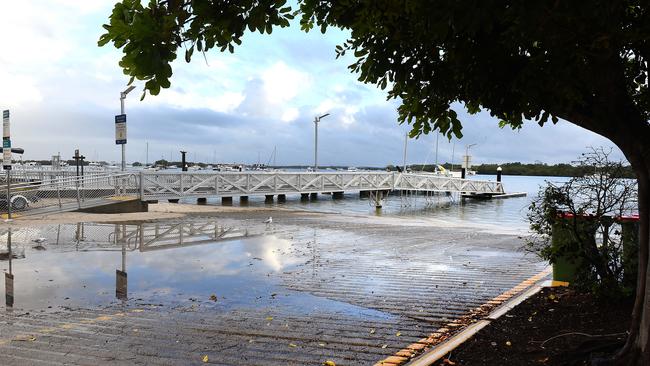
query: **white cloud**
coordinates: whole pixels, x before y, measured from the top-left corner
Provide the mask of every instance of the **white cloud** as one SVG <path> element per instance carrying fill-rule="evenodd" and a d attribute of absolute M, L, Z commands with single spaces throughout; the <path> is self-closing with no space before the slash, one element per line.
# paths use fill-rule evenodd
<path fill-rule="evenodd" d="M 20 106 L 32 103 L 36 103 L 41 101 L 43 97 L 37 86 L 36 80 L 31 77 L 23 75 L 13 75 L 4 70 L 0 69 L 0 96 L 0 102 L 3 104 L 0 107 L 5 108 Z"/>
<path fill-rule="evenodd" d="M 274 64 L 262 73 L 261 78 L 263 81 L 263 87 L 268 101 L 272 104 L 279 104 L 291 101 L 302 91 L 308 90 L 311 87 L 312 79 L 308 74 L 291 68 L 281 61 Z"/>

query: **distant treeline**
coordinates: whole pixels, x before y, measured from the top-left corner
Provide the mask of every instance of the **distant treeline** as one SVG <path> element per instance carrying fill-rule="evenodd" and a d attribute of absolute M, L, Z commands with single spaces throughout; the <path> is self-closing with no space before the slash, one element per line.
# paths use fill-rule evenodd
<path fill-rule="evenodd" d="M 499 165 L 502 169 L 502 174 L 507 175 L 544 176 L 552 176 L 575 177 L 593 174 L 594 167 L 580 166 L 576 166 L 569 164 L 563 163 L 551 165 L 541 163 L 525 164 L 518 162 L 513 163 L 495 164 L 483 164 L 472 166 L 472 170 L 476 171 L 478 174 L 495 175 Z M 423 170 L 429 172 L 434 171 L 434 165 L 408 165 L 412 171 L 419 171 Z M 636 178 L 631 166 L 625 166 L 625 178 Z M 452 169 L 451 164 L 447 163 L 443 164 L 444 169 Z M 460 166 L 456 163 L 453 170 L 459 170 Z M 389 165 L 388 168 L 393 167 Z"/>

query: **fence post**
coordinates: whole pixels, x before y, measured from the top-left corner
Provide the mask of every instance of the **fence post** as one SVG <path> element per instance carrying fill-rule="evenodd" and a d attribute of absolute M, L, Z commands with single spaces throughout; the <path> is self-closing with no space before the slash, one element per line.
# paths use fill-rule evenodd
<path fill-rule="evenodd" d="M 62 207 L 60 191 L 59 182 L 60 181 L 56 180 L 56 184 L 57 196 L 59 207 L 60 208 Z"/>
<path fill-rule="evenodd" d="M 76 193 L 78 205 L 79 210 L 81 208 L 81 204 L 79 188 L 79 179 L 78 176 L 75 180 L 76 184 Z"/>
<path fill-rule="evenodd" d="M 143 200 L 144 198 L 144 173 L 145 172 L 141 171 L 139 177 L 139 182 L 140 196 L 140 200 Z"/>
<path fill-rule="evenodd" d="M 183 180 L 184 175 L 183 174 L 179 174 L 179 188 L 180 186 L 179 192 L 182 198 L 184 196 L 184 192 L 183 191 L 184 187 Z"/>

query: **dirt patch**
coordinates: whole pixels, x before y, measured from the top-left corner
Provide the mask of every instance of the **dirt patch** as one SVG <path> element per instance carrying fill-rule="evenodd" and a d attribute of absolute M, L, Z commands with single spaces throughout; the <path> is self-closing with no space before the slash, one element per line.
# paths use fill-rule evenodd
<path fill-rule="evenodd" d="M 588 294 L 582 294 L 566 288 L 546 288 L 541 291 L 489 325 L 441 360 L 437 365 L 590 365 L 590 359 L 609 356 L 624 343 L 633 302 L 624 300 L 611 302 L 599 300 Z"/>

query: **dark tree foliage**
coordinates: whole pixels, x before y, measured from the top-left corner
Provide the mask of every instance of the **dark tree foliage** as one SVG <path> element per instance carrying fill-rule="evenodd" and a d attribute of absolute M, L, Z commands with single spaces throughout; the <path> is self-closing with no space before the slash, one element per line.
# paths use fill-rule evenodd
<path fill-rule="evenodd" d="M 637 206 L 636 181 L 624 177 L 625 168 L 622 162 L 612 161 L 609 156 L 612 153 L 601 149 L 592 149 L 580 157 L 575 163 L 590 173 L 575 177 L 562 184 L 548 182 L 541 188 L 537 197 L 531 202 L 527 216 L 534 234 L 527 241 L 527 248 L 552 263 L 562 258 L 570 258 L 576 268 L 576 281 L 572 285 L 579 289 L 591 291 L 600 296 L 616 298 L 633 292 L 629 282 L 625 280 L 622 230 L 620 218 L 635 214 Z M 628 278 L 635 275 L 627 273 Z"/>
<path fill-rule="evenodd" d="M 650 6 L 646 0 L 528 1 L 480 0 L 345 0 L 337 1 L 297 0 L 297 9 L 287 5 L 285 0 L 152 0 L 144 7 L 139 0 L 124 0 L 116 4 L 98 44 L 111 42 L 125 53 L 120 64 L 131 83 L 136 79 L 145 82 L 145 90 L 154 95 L 169 87 L 172 70 L 170 63 L 180 54 L 189 62 L 196 53 L 216 49 L 233 52 L 247 31 L 269 33 L 276 27 L 288 27 L 295 16 L 303 30 L 317 28 L 324 32 L 329 26 L 349 30 L 350 38 L 336 49 L 339 54 L 352 53 L 357 61 L 349 68 L 364 82 L 388 89 L 389 97 L 400 100 L 399 121 L 412 125 L 411 137 L 437 130 L 449 137 L 462 137 L 461 123 L 454 108 L 464 108 L 471 113 L 486 109 L 504 125 L 517 129 L 527 120 L 534 120 L 541 124 L 561 118 L 608 138 L 621 149 L 632 166 L 638 179 L 640 224 L 639 278 L 629 337 L 617 360 L 631 364 L 650 364 L 650 295 L 646 289 L 650 276 L 648 261 L 650 241 L 650 94 L 648 87 L 648 62 L 650 56 Z"/>

